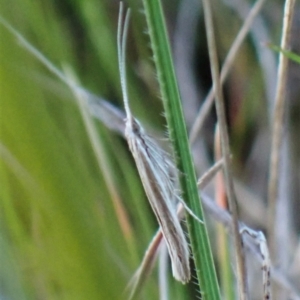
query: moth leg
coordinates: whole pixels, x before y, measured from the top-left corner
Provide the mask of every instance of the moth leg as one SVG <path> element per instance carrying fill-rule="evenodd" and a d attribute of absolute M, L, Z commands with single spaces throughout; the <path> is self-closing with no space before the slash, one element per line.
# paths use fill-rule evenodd
<path fill-rule="evenodd" d="M 197 221 L 201 224 L 204 224 L 204 221 L 199 218 L 187 205 L 181 198 L 177 197 L 177 201 L 178 200 L 180 204 L 177 210 L 178 212 L 179 217 L 182 218 L 183 218 L 183 211 L 185 210 Z"/>

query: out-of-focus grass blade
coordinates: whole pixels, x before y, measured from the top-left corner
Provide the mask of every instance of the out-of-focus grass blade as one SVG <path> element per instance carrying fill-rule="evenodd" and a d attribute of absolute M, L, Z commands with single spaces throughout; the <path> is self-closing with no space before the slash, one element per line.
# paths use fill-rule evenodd
<path fill-rule="evenodd" d="M 124 235 L 120 229 L 110 195 L 99 171 L 75 102 L 58 100 L 55 92 L 47 91 L 29 74 L 46 72 L 39 63 L 15 43 L 15 39 L 1 25 L 0 30 L 1 40 L 7 41 L 0 44 L 0 58 L 1 62 L 0 75 L 1 84 L 0 95 L 0 139 L 7 152 L 0 155 L 1 173 L 1 196 L 0 200 L 1 228 L 9 240 L 8 247 L 18 268 L 12 271 L 15 281 L 15 293 L 8 289 L 7 296 L 12 299 L 22 299 L 22 286 L 29 299 L 37 298 L 50 299 L 122 299 L 122 292 L 135 267 L 138 263 L 136 255 L 126 245 Z M 114 161 L 112 172 L 117 179 L 116 189 L 123 187 L 121 191 L 122 198 L 126 200 L 126 206 L 135 222 L 142 220 L 140 228 L 144 231 L 136 233 L 146 244 L 150 236 L 151 228 L 149 214 L 141 213 L 147 209 L 146 201 L 142 201 L 139 194 L 134 193 L 139 190 L 133 168 L 128 161 L 121 163 L 126 157 L 124 147 L 118 140 L 118 147 L 114 142 L 115 138 L 104 127 L 97 124 L 97 129 L 109 154 L 109 160 Z M 34 41 L 39 40 L 38 45 L 53 57 L 63 57 L 68 54 L 69 41 L 57 37 L 59 30 L 55 34 L 49 50 L 43 43 L 40 34 L 40 29 L 36 29 Z M 42 21 L 41 11 L 33 4 L 27 3 L 38 16 L 29 22 Z M 8 275 L 7 268 L 0 269 L 0 279 Z M 126 175 L 123 180 L 117 175 L 119 171 Z M 72 61 L 74 52 L 70 51 L 68 61 Z M 48 10 L 47 17 L 51 19 L 52 10 Z M 49 31 L 46 40 L 50 40 L 52 36 Z M 66 92 L 67 99 L 73 97 Z M 132 214 L 135 210 L 139 211 L 138 215 Z M 105 75 L 99 70 L 100 77 Z M 26 7 L 25 1 L 21 6 Z M 60 49 L 64 54 L 60 56 Z"/>
<path fill-rule="evenodd" d="M 300 55 L 298 55 L 290 51 L 285 50 L 276 45 L 272 44 L 267 44 L 268 47 L 273 50 L 279 53 L 281 53 L 283 54 L 291 60 L 299 64 L 300 64 Z"/>

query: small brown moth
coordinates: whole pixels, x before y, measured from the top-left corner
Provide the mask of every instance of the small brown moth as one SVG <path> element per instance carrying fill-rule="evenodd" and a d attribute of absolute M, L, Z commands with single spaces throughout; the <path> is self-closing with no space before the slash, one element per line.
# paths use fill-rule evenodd
<path fill-rule="evenodd" d="M 123 5 L 121 2 L 118 23 L 118 56 L 120 77 L 124 104 L 126 113 L 125 130 L 125 135 L 131 152 L 134 158 L 142 183 L 148 199 L 159 224 L 168 248 L 168 251 L 171 259 L 173 276 L 177 280 L 185 283 L 190 280 L 189 249 L 185 236 L 178 217 L 176 213 L 176 202 L 181 202 L 189 213 L 193 215 L 199 222 L 204 223 L 193 214 L 180 197 L 176 184 L 176 178 L 172 178 L 172 174 L 177 171 L 169 156 L 156 144 L 154 140 L 147 135 L 141 125 L 132 115 L 129 105 L 126 77 L 126 43 L 130 13 L 129 9 L 126 14 L 123 29 L 122 31 Z"/>

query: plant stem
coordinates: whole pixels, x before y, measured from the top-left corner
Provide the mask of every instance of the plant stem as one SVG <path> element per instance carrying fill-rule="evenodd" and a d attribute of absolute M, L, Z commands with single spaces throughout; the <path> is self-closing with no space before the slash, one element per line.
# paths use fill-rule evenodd
<path fill-rule="evenodd" d="M 286 84 L 287 80 L 288 58 L 283 52 L 280 51 L 276 93 L 274 113 L 273 116 L 271 150 L 269 172 L 268 197 L 268 234 L 270 254 L 273 261 L 275 257 L 276 241 L 276 228 L 276 217 L 277 213 L 276 211 L 278 194 L 279 172 L 281 148 L 283 135 L 284 119 L 284 106 L 286 98 Z M 287 0 L 285 4 L 283 20 L 283 29 L 281 43 L 281 50 L 288 50 L 290 42 L 290 35 L 292 23 L 292 18 L 295 4 L 295 0 Z"/>
<path fill-rule="evenodd" d="M 238 219 L 236 197 L 234 191 L 230 161 L 230 153 L 229 140 L 225 114 L 224 101 L 221 85 L 215 39 L 214 34 L 214 28 L 212 20 L 212 14 L 210 0 L 203 0 L 203 5 L 208 46 L 214 90 L 216 96 L 216 100 L 215 102 L 220 131 L 221 144 L 222 154 L 224 158 L 224 176 L 229 207 L 232 214 L 233 228 L 233 233 L 236 254 L 237 272 L 237 276 L 239 291 L 239 299 L 247 299 L 247 292 L 246 275 L 244 259 L 242 250 L 241 237 L 239 233 Z"/>

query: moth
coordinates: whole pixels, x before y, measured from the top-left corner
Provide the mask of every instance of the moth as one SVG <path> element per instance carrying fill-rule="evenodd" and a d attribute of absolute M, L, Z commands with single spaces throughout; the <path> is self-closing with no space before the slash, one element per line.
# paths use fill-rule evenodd
<path fill-rule="evenodd" d="M 190 279 L 189 252 L 189 247 L 178 217 L 176 213 L 176 206 L 177 202 L 181 202 L 189 212 L 202 223 L 186 206 L 179 194 L 176 185 L 176 176 L 171 176 L 177 171 L 168 154 L 161 149 L 152 138 L 148 136 L 142 126 L 134 117 L 131 112 L 129 104 L 126 75 L 126 44 L 130 15 L 130 11 L 128 8 L 123 25 L 122 27 L 123 11 L 123 6 L 121 2 L 118 23 L 118 35 L 117 39 L 118 49 L 118 57 L 120 77 L 124 106 L 126 114 L 125 125 L 125 136 L 132 154 L 146 194 L 160 227 L 166 243 L 171 260 L 172 268 L 172 272 L 175 279 L 183 283 L 187 283 Z"/>

